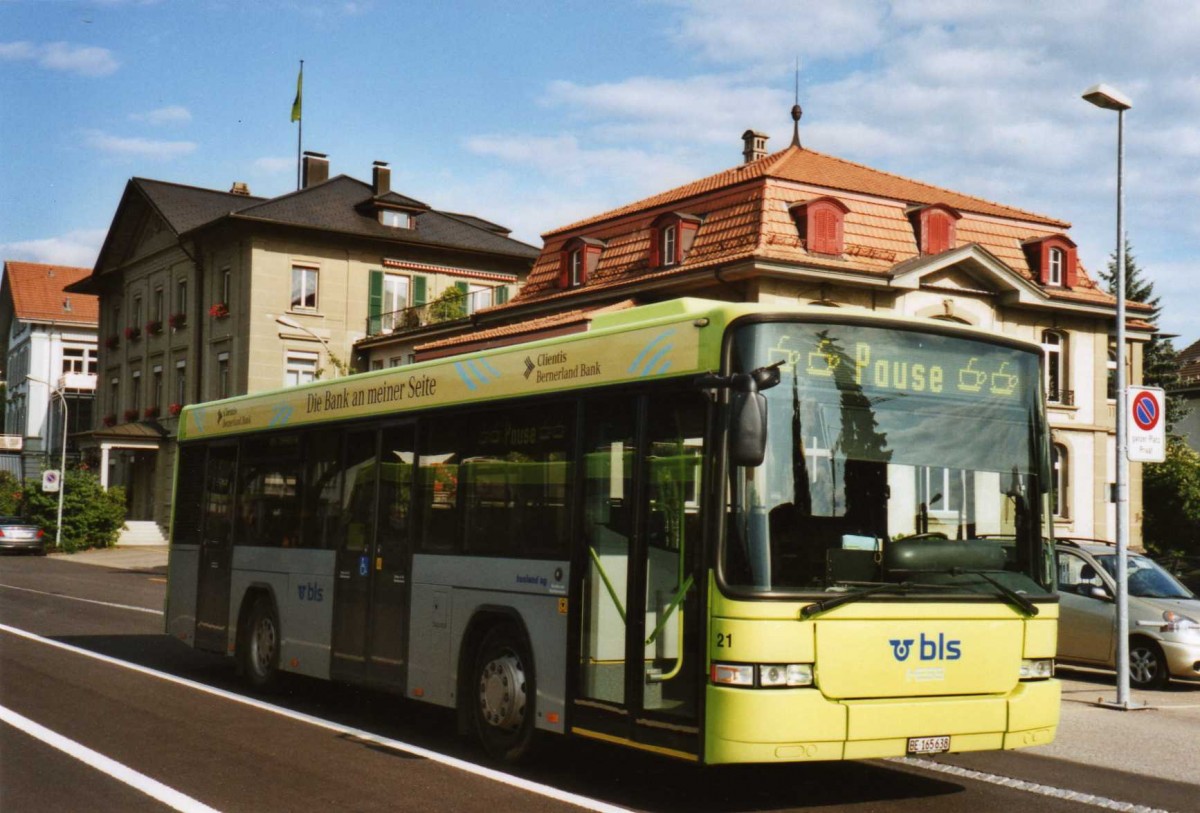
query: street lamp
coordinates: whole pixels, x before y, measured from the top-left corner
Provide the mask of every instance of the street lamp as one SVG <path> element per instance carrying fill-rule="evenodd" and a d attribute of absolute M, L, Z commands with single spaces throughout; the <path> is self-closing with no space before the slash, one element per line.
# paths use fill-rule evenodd
<path fill-rule="evenodd" d="M 61 551 L 62 521 L 65 490 L 65 475 L 68 429 L 69 425 L 68 416 L 68 407 L 64 391 L 61 387 L 56 388 L 48 382 L 30 375 L 26 375 L 27 380 L 46 386 L 52 397 L 58 396 L 62 410 L 62 442 L 58 497 L 55 548 Z M 49 438 L 47 438 L 47 448 L 49 445 Z"/>
<path fill-rule="evenodd" d="M 1130 709 L 1128 583 L 1127 553 L 1128 549 L 1128 454 L 1126 430 L 1126 415 L 1127 387 L 1125 362 L 1126 292 L 1125 245 L 1123 219 L 1123 171 L 1124 151 L 1123 122 L 1124 112 L 1132 107 L 1131 99 L 1107 84 L 1097 84 L 1084 92 L 1081 98 L 1102 109 L 1118 111 L 1117 143 L 1116 278 L 1117 301 L 1116 306 L 1116 477 L 1115 488 L 1117 616 L 1117 645 L 1116 650 L 1117 696 L 1114 704 L 1103 704 L 1122 709 Z"/>
<path fill-rule="evenodd" d="M 300 323 L 285 315 L 280 315 L 275 317 L 274 321 L 279 324 L 286 327 L 304 332 L 316 339 L 323 344 L 331 364 L 334 368 L 337 376 L 345 374 L 344 364 L 339 357 L 335 355 L 326 339 Z"/>

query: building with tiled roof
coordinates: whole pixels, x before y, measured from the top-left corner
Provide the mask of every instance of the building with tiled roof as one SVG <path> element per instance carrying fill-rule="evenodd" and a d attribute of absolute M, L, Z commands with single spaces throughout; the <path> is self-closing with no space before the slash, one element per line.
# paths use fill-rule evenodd
<path fill-rule="evenodd" d="M 586 330 L 591 312 L 625 301 L 644 303 L 684 295 L 739 301 L 812 303 L 967 323 L 1001 334 L 1042 344 L 1046 354 L 1045 388 L 1057 459 L 1056 529 L 1064 535 L 1113 538 L 1115 517 L 1108 499 L 1108 470 L 1114 458 L 1115 402 L 1109 397 L 1114 368 L 1108 362 L 1117 302 L 1084 269 L 1064 220 L 916 181 L 801 147 L 798 132 L 788 148 L 767 155 L 763 134 L 746 131 L 743 164 L 544 233 L 544 246 L 521 292 L 507 304 L 477 313 L 474 332 L 417 345 L 418 359 L 531 338 L 530 326 L 540 325 L 547 333 Z M 1129 302 L 1131 381 L 1140 380 L 1141 346 L 1153 332 L 1145 305 Z M 1132 538 L 1140 540 L 1140 478 L 1135 476 L 1131 491 Z"/>
<path fill-rule="evenodd" d="M 88 268 L 6 260 L 0 285 L 0 355 L 4 360 L 8 399 L 5 409 L 5 433 L 20 438 L 20 475 L 36 477 L 43 468 L 59 468 L 64 441 L 62 405 L 66 407 L 68 436 L 91 425 L 96 376 L 98 304 L 95 296 L 68 292 L 63 289 L 91 274 Z M 74 441 L 67 439 L 67 453 L 76 453 Z"/>
<path fill-rule="evenodd" d="M 389 341 L 401 316 L 410 339 L 434 340 L 478 308 L 504 303 L 525 279 L 538 249 L 511 238 L 504 227 L 474 215 L 444 212 L 391 188 L 391 170 L 385 162 L 374 162 L 369 183 L 343 174 L 330 177 L 328 157 L 305 152 L 301 188 L 273 198 L 252 196 L 245 184 L 235 183 L 228 192 L 137 177 L 128 182 L 93 270 L 70 289 L 99 296 L 100 382 L 95 425 L 88 436 L 103 481 L 127 488 L 130 519 L 167 523 L 178 413 L 185 404 L 271 389 L 341 372 L 409 361 L 413 348 Z M 385 348 L 355 350 L 355 343 L 373 335 Z"/>
<path fill-rule="evenodd" d="M 1197 340 L 1178 353 L 1177 358 L 1179 374 L 1179 382 L 1173 392 L 1181 397 L 1189 412 L 1175 428 L 1193 450 L 1200 451 L 1200 340 Z"/>

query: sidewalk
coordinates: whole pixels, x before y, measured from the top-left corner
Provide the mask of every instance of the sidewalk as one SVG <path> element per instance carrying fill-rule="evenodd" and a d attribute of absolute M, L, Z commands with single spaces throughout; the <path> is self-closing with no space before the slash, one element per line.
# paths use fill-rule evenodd
<path fill-rule="evenodd" d="M 77 563 L 101 566 L 126 570 L 143 570 L 161 568 L 165 571 L 168 557 L 168 547 L 164 545 L 137 545 L 133 546 L 120 546 L 104 549 L 91 549 L 74 553 L 50 553 L 50 558 Z"/>

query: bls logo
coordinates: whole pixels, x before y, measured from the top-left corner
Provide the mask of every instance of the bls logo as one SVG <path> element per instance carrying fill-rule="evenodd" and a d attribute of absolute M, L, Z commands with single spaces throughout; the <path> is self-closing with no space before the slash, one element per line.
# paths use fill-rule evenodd
<path fill-rule="evenodd" d="M 323 602 L 323 589 L 319 584 L 311 583 L 297 585 L 298 598 L 300 601 Z"/>
<path fill-rule="evenodd" d="M 902 662 L 906 661 L 912 653 L 913 645 L 918 644 L 920 661 L 944 660 L 953 661 L 961 658 L 961 641 L 957 639 L 947 640 L 944 633 L 939 633 L 936 638 L 928 637 L 922 632 L 918 641 L 913 639 L 890 639 L 889 643 L 893 650 L 893 655 L 896 660 Z"/>

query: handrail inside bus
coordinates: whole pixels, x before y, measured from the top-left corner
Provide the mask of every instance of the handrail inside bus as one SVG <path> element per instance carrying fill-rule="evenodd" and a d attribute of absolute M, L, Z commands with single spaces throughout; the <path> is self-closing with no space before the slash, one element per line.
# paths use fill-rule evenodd
<path fill-rule="evenodd" d="M 664 674 L 647 674 L 647 682 L 651 683 L 666 682 L 676 677 L 683 667 L 684 613 L 679 607 L 693 583 L 693 576 L 689 574 L 668 605 L 659 623 L 646 641 L 646 645 L 652 644 L 673 613 L 678 609 L 677 619 L 680 651 L 674 666 L 670 671 Z"/>
<path fill-rule="evenodd" d="M 624 625 L 627 623 L 625 608 L 623 607 L 594 547 L 589 546 L 588 549 L 594 563 L 605 587 L 613 602 Z"/>

